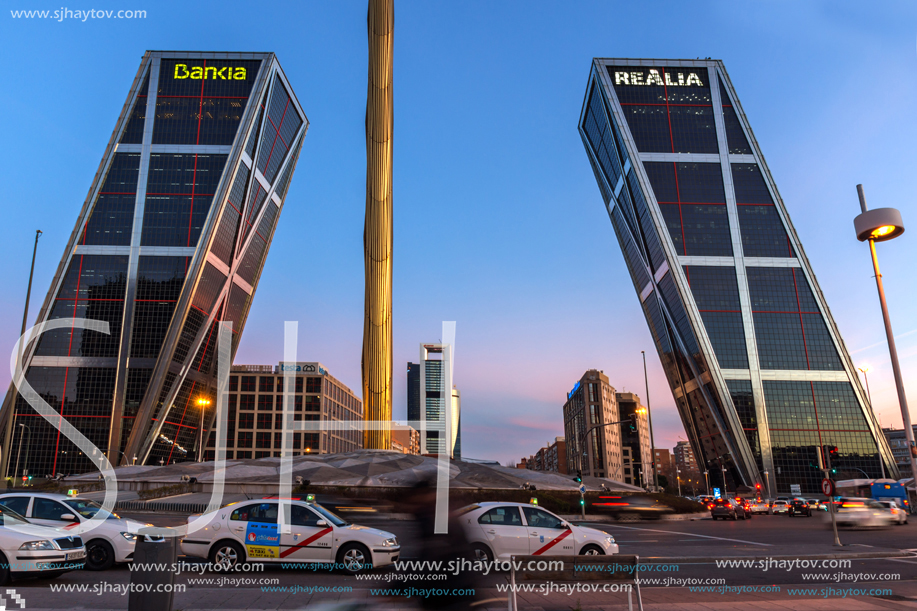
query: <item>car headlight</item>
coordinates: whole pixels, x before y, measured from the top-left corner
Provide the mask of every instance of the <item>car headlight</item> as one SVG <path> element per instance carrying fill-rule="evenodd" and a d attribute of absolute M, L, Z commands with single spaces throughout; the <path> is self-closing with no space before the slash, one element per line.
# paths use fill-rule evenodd
<path fill-rule="evenodd" d="M 51 541 L 47 540 L 41 540 L 39 541 L 33 541 L 24 543 L 20 546 L 19 550 L 33 551 L 46 550 L 54 550 L 55 548 Z"/>
<path fill-rule="evenodd" d="M 393 547 L 398 545 L 397 538 L 395 537 L 390 537 L 392 538 L 388 538 L 383 541 L 382 545 L 386 547 Z"/>
<path fill-rule="evenodd" d="M 120 532 L 121 536 L 128 541 L 132 542 L 136 542 L 138 535 L 128 532 Z"/>
<path fill-rule="evenodd" d="M 615 540 L 613 536 L 609 536 L 605 538 L 605 541 L 610 544 L 614 544 L 615 542 Z"/>

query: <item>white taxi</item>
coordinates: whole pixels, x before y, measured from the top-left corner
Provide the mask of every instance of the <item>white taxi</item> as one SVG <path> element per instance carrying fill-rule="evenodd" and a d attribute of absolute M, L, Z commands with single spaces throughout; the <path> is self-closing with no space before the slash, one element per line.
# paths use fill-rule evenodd
<path fill-rule="evenodd" d="M 204 518 L 205 527 L 189 534 L 180 542 L 183 554 L 208 559 L 216 569 L 228 569 L 239 563 L 249 560 L 261 562 L 283 562 L 334 563 L 345 572 L 354 573 L 391 564 L 399 558 L 400 546 L 395 535 L 385 531 L 349 523 L 315 502 L 298 498 L 282 501 L 290 504 L 289 533 L 284 533 L 279 529 L 278 518 L 280 499 L 275 497 L 234 503 L 200 516 L 189 516 L 188 523 Z"/>
<path fill-rule="evenodd" d="M 122 518 L 110 512 L 102 524 L 90 530 L 86 530 L 85 524 L 102 509 L 101 505 L 89 499 L 61 494 L 32 492 L 0 493 L 0 504 L 28 518 L 31 523 L 62 529 L 69 534 L 80 535 L 86 542 L 86 568 L 90 570 L 105 570 L 117 563 L 132 561 L 139 529 L 152 525 Z"/>
<path fill-rule="evenodd" d="M 613 537 L 602 531 L 589 527 L 575 526 L 546 510 L 531 504 L 504 502 L 483 502 L 465 507 L 458 512 L 460 521 L 477 560 L 491 562 L 495 560 L 508 561 L 512 556 L 535 555 L 609 555 L 618 553 L 619 549 Z"/>
<path fill-rule="evenodd" d="M 5 507 L 0 507 L 0 585 L 6 584 L 10 577 L 31 576 L 54 577 L 71 570 L 82 568 L 86 557 L 86 550 L 80 537 L 55 529 L 30 524 L 26 518 Z"/>

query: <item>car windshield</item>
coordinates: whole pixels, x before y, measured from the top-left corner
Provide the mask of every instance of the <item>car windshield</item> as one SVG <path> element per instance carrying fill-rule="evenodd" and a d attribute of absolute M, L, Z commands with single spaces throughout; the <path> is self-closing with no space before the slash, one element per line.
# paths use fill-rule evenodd
<path fill-rule="evenodd" d="M 30 522 L 26 518 L 12 510 L 4 506 L 0 506 L 0 525 L 7 526 L 22 524 L 29 524 Z"/>
<path fill-rule="evenodd" d="M 309 505 L 321 514 L 329 522 L 335 526 L 341 527 L 342 526 L 346 526 L 348 523 L 334 513 L 327 509 L 316 503 Z"/>
<path fill-rule="evenodd" d="M 101 505 L 93 501 L 84 499 L 68 499 L 63 502 L 84 518 L 88 519 L 92 519 L 100 510 L 104 511 Z M 121 519 L 117 514 L 106 512 L 102 514 L 109 519 Z"/>

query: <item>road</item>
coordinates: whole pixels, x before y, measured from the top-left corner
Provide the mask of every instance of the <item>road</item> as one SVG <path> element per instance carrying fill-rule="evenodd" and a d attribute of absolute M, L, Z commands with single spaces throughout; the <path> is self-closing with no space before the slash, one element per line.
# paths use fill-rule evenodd
<path fill-rule="evenodd" d="M 832 547 L 833 534 L 819 518 L 789 518 L 782 516 L 756 516 L 753 520 L 733 522 L 702 520 L 593 524 L 616 538 L 622 554 L 635 554 L 654 565 L 654 570 L 644 570 L 642 591 L 646 608 L 709 610 L 714 603 L 736 609 L 746 608 L 783 610 L 801 608 L 830 611 L 917 608 L 917 558 L 849 558 L 849 564 L 808 566 L 788 565 L 786 557 L 897 553 L 917 545 L 917 522 L 880 531 L 841 531 L 842 549 Z M 337 601 L 356 600 L 370 604 L 373 609 L 417 609 L 417 597 L 373 595 L 374 588 L 424 587 L 407 572 L 388 567 L 374 572 L 368 581 L 326 570 L 286 569 L 269 565 L 260 572 L 225 576 L 193 570 L 201 560 L 181 557 L 191 565 L 175 578 L 186 590 L 175 595 L 175 609 L 293 609 Z M 22 580 L 12 586 L 27 600 L 27 609 L 126 609 L 128 598 L 116 590 L 130 584 L 131 571 L 123 565 L 102 573 L 76 571 L 52 580 Z M 585 609 L 617 609 L 627 601 L 624 594 L 543 595 L 520 594 L 520 607 L 565 610 L 579 606 Z M 421 543 L 415 523 L 409 520 L 365 520 L 368 526 L 381 526 L 399 536 L 405 560 L 418 558 Z M 506 593 L 496 591 L 508 578 L 503 572 L 475 578 L 476 600 L 484 602 L 473 609 L 506 608 Z M 131 518 L 171 527 L 185 522 L 185 516 L 129 514 Z M 51 592 L 51 584 L 87 588 L 87 592 L 63 594 Z M 852 596 L 850 589 L 889 589 L 880 596 Z M 811 595 L 791 594 L 790 588 L 813 588 Z M 780 587 L 780 592 L 761 593 L 747 590 Z M 746 566 L 724 566 L 729 561 L 746 560 Z M 830 587 L 840 594 L 823 594 Z"/>

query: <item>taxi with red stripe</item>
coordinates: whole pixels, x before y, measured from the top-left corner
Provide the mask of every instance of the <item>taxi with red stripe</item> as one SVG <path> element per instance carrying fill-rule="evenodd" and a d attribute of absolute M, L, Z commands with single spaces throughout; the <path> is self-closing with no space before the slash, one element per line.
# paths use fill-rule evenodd
<path fill-rule="evenodd" d="M 400 545 L 395 535 L 389 532 L 350 523 L 309 498 L 296 497 L 288 499 L 268 498 L 232 503 L 209 513 L 188 517 L 189 524 L 203 518 L 204 527 L 188 534 L 181 542 L 182 552 L 189 556 L 207 558 L 216 569 L 229 570 L 238 564 L 248 561 L 272 563 L 288 563 L 295 562 L 336 564 L 343 572 L 354 573 L 391 564 L 399 558 Z M 283 528 L 279 523 L 280 510 L 289 518 Z"/>
<path fill-rule="evenodd" d="M 472 549 L 476 560 L 491 562 L 495 560 L 507 561 L 513 556 L 534 555 L 609 555 L 618 553 L 619 549 L 613 537 L 599 530 L 583 526 L 577 526 L 534 504 L 503 502 L 483 502 L 468 506 L 459 511 L 459 518 Z"/>

